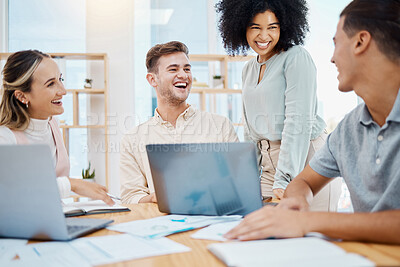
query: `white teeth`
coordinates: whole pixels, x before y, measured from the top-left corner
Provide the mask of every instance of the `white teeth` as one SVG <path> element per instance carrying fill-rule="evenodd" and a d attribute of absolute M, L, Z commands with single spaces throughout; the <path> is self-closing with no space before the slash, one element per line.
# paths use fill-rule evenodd
<path fill-rule="evenodd" d="M 174 85 L 176 86 L 181 86 L 186 87 L 187 84 L 182 82 L 179 82 Z"/>
<path fill-rule="evenodd" d="M 267 47 L 270 42 L 260 43 L 262 42 L 256 42 L 258 46 L 263 47 Z"/>
<path fill-rule="evenodd" d="M 50 102 L 54 103 L 52 104 L 58 104 L 62 102 L 59 100 L 55 100 Z"/>

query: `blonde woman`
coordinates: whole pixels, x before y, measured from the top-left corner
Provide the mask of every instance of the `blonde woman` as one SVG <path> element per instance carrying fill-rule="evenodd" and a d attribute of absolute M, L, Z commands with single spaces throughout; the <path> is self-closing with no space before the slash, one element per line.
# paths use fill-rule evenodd
<path fill-rule="evenodd" d="M 3 70 L 3 81 L 2 96 L 0 104 L 0 144 L 48 144 L 52 152 L 57 177 L 57 181 L 61 197 L 63 198 L 68 197 L 71 191 L 81 195 L 96 199 L 100 199 L 111 206 L 114 202 L 107 194 L 107 190 L 105 187 L 95 183 L 91 183 L 78 179 L 69 178 L 69 161 L 66 149 L 64 145 L 57 121 L 53 116 L 62 114 L 64 110 L 62 102 L 62 98 L 66 93 L 63 83 L 62 75 L 57 65 L 48 55 L 36 50 L 27 50 L 14 53 L 8 59 Z"/>

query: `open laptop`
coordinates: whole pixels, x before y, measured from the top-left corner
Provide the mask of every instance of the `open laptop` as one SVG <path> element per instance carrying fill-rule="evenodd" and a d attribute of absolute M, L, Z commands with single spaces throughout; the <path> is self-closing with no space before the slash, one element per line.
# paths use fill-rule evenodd
<path fill-rule="evenodd" d="M 70 240 L 74 238 L 94 231 L 102 228 L 114 221 L 99 219 L 64 218 L 61 201 L 56 180 L 56 176 L 49 147 L 46 145 L 0 145 L 0 237 L 7 237 L 46 240 Z"/>
<path fill-rule="evenodd" d="M 207 143 L 197 144 L 155 144 L 146 146 L 149 162 L 160 212 L 179 214 L 202 215 L 226 215 L 234 214 L 245 215 L 262 207 L 262 201 L 259 174 L 255 147 L 254 143 Z"/>

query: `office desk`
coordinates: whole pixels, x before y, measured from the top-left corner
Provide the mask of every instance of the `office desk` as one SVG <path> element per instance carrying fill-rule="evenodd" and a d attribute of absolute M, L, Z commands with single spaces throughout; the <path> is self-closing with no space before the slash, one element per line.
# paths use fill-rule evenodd
<path fill-rule="evenodd" d="M 209 267 L 216 266 L 226 266 L 207 250 L 207 245 L 218 241 L 212 241 L 193 239 L 189 236 L 197 230 L 192 231 L 175 234 L 168 236 L 168 238 L 191 248 L 190 252 L 166 255 L 147 258 L 117 263 L 103 266 L 139 266 L 143 267 L 150 266 L 205 266 Z M 368 243 L 352 242 L 336 242 L 334 243 L 347 251 L 357 253 L 368 258 L 379 266 L 400 266 L 400 246 L 384 245 Z M 147 219 L 165 214 L 158 211 L 157 204 L 148 204 L 137 204 L 125 205 L 131 209 L 131 212 L 113 213 L 102 214 L 86 216 L 84 217 L 114 219 L 114 224 L 143 219 Z M 87 236 L 100 236 L 118 234 L 120 233 L 105 229 L 103 229 Z"/>

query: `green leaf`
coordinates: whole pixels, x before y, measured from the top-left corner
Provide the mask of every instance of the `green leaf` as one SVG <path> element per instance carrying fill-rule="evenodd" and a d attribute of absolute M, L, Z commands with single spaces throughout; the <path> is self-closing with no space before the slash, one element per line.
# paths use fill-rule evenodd
<path fill-rule="evenodd" d="M 82 178 L 85 179 L 93 179 L 95 176 L 95 172 L 94 168 L 92 173 L 90 173 L 91 166 L 91 162 L 89 160 L 89 165 L 87 169 L 82 169 Z"/>

